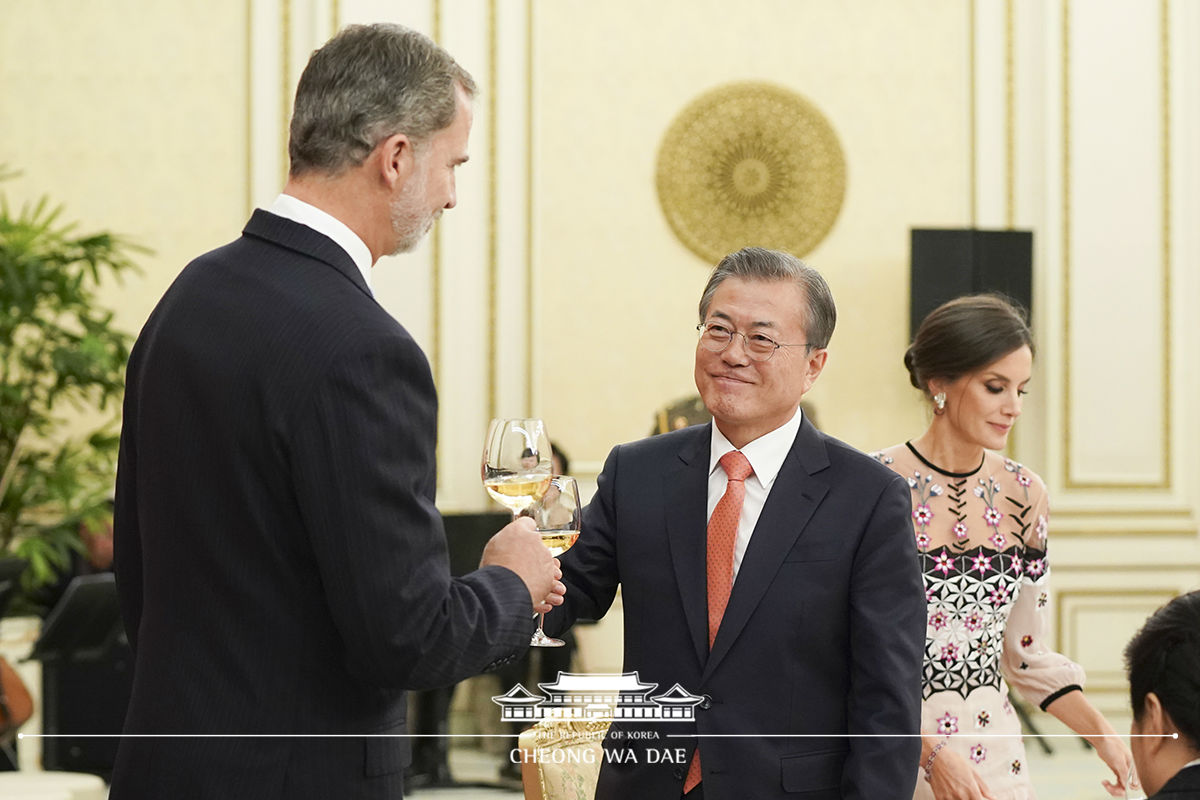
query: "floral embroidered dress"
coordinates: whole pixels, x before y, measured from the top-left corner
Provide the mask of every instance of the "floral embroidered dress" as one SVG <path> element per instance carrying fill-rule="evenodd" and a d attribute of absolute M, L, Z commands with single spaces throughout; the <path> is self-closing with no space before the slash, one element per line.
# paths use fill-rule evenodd
<path fill-rule="evenodd" d="M 1084 675 L 1080 666 L 1046 647 L 1049 566 L 1047 559 L 1048 498 L 1044 484 L 1036 474 L 999 454 L 986 451 L 979 468 L 967 473 L 949 473 L 928 462 L 907 443 L 871 455 L 908 480 L 912 495 L 914 534 L 925 584 L 928 609 L 923 686 L 922 727 L 926 733 L 936 732 L 946 737 L 947 746 L 969 760 L 997 799 L 1022 800 L 1036 797 L 1029 779 L 1018 717 L 1008 699 L 1008 684 L 1029 702 L 1040 707 L 1083 685 Z M 933 797 L 929 784 L 921 777 L 913 797 L 928 800 Z"/>

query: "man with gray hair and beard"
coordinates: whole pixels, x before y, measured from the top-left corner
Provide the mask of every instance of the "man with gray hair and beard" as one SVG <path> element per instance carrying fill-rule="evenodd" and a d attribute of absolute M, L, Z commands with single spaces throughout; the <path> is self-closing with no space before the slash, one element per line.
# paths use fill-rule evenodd
<path fill-rule="evenodd" d="M 464 69 L 426 37 L 394 24 L 349 27 L 313 54 L 298 84 L 291 127 L 289 179 L 270 209 L 255 211 L 239 239 L 192 261 L 169 288 L 142 330 L 129 361 L 115 508 L 115 568 L 126 630 L 136 655 L 132 697 L 110 791 L 114 800 L 141 798 L 399 798 L 408 757 L 405 698 L 407 690 L 445 686 L 513 659 L 528 645 L 533 613 L 562 603 L 558 569 L 527 518 L 510 523 L 487 543 L 479 571 L 452 579 L 435 494 L 436 396 L 427 360 L 408 332 L 374 300 L 369 273 L 380 256 L 412 249 L 444 210 L 456 205 L 454 170 L 466 161 L 474 82 Z"/>

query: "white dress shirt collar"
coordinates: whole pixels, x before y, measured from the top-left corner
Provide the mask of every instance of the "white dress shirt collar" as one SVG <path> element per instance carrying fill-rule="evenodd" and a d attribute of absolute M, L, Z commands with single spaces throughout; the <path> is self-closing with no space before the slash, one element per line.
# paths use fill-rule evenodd
<path fill-rule="evenodd" d="M 337 218 L 314 206 L 289 195 L 280 194 L 267 210 L 272 213 L 309 227 L 330 238 L 348 254 L 360 271 L 369 290 L 373 293 L 371 278 L 372 257 L 369 248 L 357 234 Z"/>
<path fill-rule="evenodd" d="M 763 489 L 769 490 L 777 476 L 787 455 L 791 450 L 803 419 L 802 411 L 797 407 L 796 412 L 790 420 L 778 428 L 750 442 L 740 450 L 746 457 L 754 471 L 753 479 L 757 480 Z M 728 452 L 736 449 L 721 432 L 714 421 L 712 429 L 709 476 L 718 468 L 720 458 Z"/>
<path fill-rule="evenodd" d="M 733 572 L 736 578 L 763 509 L 784 461 L 792 448 L 802 421 L 802 415 L 798 406 L 796 412 L 787 423 L 749 443 L 740 450 L 746 457 L 755 473 L 744 482 L 745 492 L 734 545 Z M 728 485 L 728 478 L 719 466 L 719 459 L 728 452 L 736 449 L 720 431 L 714 421 L 712 429 L 708 486 L 707 519 L 711 517 L 716 506 Z"/>

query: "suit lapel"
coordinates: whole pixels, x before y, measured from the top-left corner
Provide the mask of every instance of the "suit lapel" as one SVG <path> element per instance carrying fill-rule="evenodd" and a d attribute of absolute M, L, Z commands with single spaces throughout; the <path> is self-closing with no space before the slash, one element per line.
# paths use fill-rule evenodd
<path fill-rule="evenodd" d="M 810 519 L 829 490 L 828 484 L 814 476 L 829 465 L 828 456 L 820 434 L 805 420 L 790 451 L 781 468 L 757 522 L 732 589 L 730 599 L 704 670 L 702 681 L 707 679 L 727 653 L 758 606 L 768 587 L 774 579 L 786 555 L 803 533 Z"/>
<path fill-rule="evenodd" d="M 697 435 L 685 442 L 678 452 L 678 462 L 665 472 L 663 479 L 668 544 L 671 560 L 689 631 L 691 635 L 699 664 L 703 664 L 707 656 L 707 605 L 706 548 L 708 468 L 712 425 L 697 429 Z"/>
<path fill-rule="evenodd" d="M 242 234 L 268 241 L 306 256 L 315 258 L 327 264 L 352 282 L 369 297 L 373 296 L 360 271 L 348 253 L 327 236 L 307 226 L 260 209 L 255 209 Z"/>

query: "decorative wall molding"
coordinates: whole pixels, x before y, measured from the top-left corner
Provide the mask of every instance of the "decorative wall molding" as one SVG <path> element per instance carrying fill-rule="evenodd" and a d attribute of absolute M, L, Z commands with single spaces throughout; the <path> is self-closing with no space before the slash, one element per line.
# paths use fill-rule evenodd
<path fill-rule="evenodd" d="M 1036 3 L 1029 0 L 976 0 L 979 183 L 981 224 L 996 224 L 1003 207 L 1012 223 L 1035 231 L 1034 329 L 1040 347 L 1031 399 L 1018 429 L 1018 453 L 1045 476 L 1054 493 L 1055 534 L 1087 535 L 1101 516 L 1114 528 L 1169 530 L 1179 534 L 1198 531 L 1196 459 L 1180 456 L 1200 445 L 1195 424 L 1183 411 L 1199 402 L 1194 364 L 1199 357 L 1200 323 L 1191 311 L 1198 299 L 1196 281 L 1181 266 L 1198 257 L 1195 233 L 1179 228 L 1180 208 L 1194 208 L 1196 84 L 1192 55 L 1178 52 L 1197 10 L 1176 0 Z M 1113 40 L 1127 43 L 1119 64 L 1111 57 Z"/>

